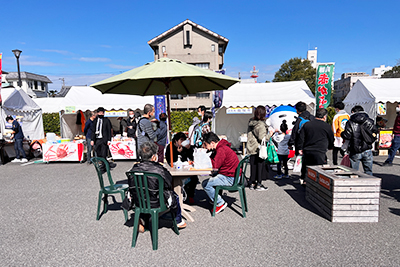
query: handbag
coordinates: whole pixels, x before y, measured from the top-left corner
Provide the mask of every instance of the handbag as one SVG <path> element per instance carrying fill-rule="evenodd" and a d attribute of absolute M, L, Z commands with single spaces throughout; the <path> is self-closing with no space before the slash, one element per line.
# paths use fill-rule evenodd
<path fill-rule="evenodd" d="M 301 173 L 302 165 L 302 157 L 303 157 L 302 155 L 298 155 L 295 160 L 294 166 L 293 168 L 293 172 L 299 173 L 300 171 Z"/>
<path fill-rule="evenodd" d="M 272 138 L 270 138 L 267 144 L 267 149 L 266 147 L 267 155 L 267 162 L 272 163 L 274 164 L 279 163 L 279 159 L 277 153 L 276 148 L 272 140 Z"/>
<path fill-rule="evenodd" d="M 259 148 L 259 157 L 264 160 L 268 158 L 267 147 L 267 146 L 266 142 L 265 137 L 264 137 L 261 142 L 261 144 Z"/>
<path fill-rule="evenodd" d="M 341 163 L 339 164 L 347 167 L 351 167 L 351 164 L 350 159 L 348 154 L 346 154 L 342 159 Z"/>

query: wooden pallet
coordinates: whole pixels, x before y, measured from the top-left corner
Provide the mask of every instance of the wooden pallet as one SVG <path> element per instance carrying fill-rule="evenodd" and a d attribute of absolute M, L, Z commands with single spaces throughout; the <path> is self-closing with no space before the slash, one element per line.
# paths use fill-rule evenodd
<path fill-rule="evenodd" d="M 378 222 L 379 214 L 379 203 L 381 179 L 371 176 L 365 174 L 350 168 L 342 166 L 312 166 L 307 167 L 306 188 L 306 200 L 316 208 L 324 217 L 333 222 Z"/>

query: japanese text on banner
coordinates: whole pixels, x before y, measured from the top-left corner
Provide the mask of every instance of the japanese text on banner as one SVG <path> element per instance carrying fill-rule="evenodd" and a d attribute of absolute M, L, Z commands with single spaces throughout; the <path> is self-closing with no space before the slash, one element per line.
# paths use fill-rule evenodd
<path fill-rule="evenodd" d="M 316 88 L 315 92 L 316 96 L 316 104 L 318 108 L 326 108 L 329 106 L 331 97 L 333 80 L 334 66 L 334 64 L 323 64 L 318 66 L 317 73 Z"/>

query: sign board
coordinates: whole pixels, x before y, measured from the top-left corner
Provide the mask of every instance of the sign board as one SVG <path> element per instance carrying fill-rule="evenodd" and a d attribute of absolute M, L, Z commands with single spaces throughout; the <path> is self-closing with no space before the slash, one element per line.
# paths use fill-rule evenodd
<path fill-rule="evenodd" d="M 379 148 L 390 148 L 392 144 L 393 136 L 393 131 L 391 130 L 383 130 L 379 132 Z"/>
<path fill-rule="evenodd" d="M 377 103 L 377 114 L 380 115 L 386 115 L 386 103 Z"/>
<path fill-rule="evenodd" d="M 253 112 L 253 108 L 241 107 L 238 107 L 234 108 L 230 108 L 226 109 L 226 114 L 252 114 Z"/>
<path fill-rule="evenodd" d="M 317 172 L 313 170 L 309 169 L 307 171 L 307 177 L 315 181 L 317 181 Z"/>
<path fill-rule="evenodd" d="M 76 113 L 76 107 L 74 106 L 66 106 L 65 109 L 65 114 L 72 114 Z"/>
<path fill-rule="evenodd" d="M 114 110 L 110 111 L 105 111 L 105 112 L 104 116 L 107 117 L 127 117 L 128 115 L 127 116 L 127 111 L 125 110 L 112 111 Z"/>
<path fill-rule="evenodd" d="M 137 159 L 135 139 L 131 141 L 112 141 L 109 146 L 110 151 L 113 159 Z"/>
<path fill-rule="evenodd" d="M 329 106 L 330 102 L 333 82 L 334 64 L 320 64 L 317 69 L 316 84 L 316 88 L 315 92 L 316 96 L 316 106 L 319 108 L 326 108 Z"/>
<path fill-rule="evenodd" d="M 330 189 L 330 179 L 327 177 L 321 174 L 319 174 L 319 184 L 328 189 L 329 191 Z"/>
<path fill-rule="evenodd" d="M 83 153 L 84 147 L 82 143 L 78 143 L 70 142 L 68 143 L 62 143 L 58 144 L 44 143 L 42 144 L 43 152 L 43 161 L 45 162 L 56 161 L 82 161 L 83 157 Z"/>

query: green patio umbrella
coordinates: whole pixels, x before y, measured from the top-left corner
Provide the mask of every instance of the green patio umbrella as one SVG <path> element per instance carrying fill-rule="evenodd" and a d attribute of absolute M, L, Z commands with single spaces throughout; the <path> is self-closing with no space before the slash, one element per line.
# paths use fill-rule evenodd
<path fill-rule="evenodd" d="M 200 92 L 218 90 L 223 90 L 227 89 L 240 80 L 205 69 L 174 59 L 170 59 L 165 57 L 115 76 L 90 85 L 103 93 L 139 95 L 143 96 L 150 95 L 167 95 L 167 105 L 169 130 L 171 130 L 169 94 L 194 94 Z M 172 151 L 172 143 L 170 146 Z"/>

